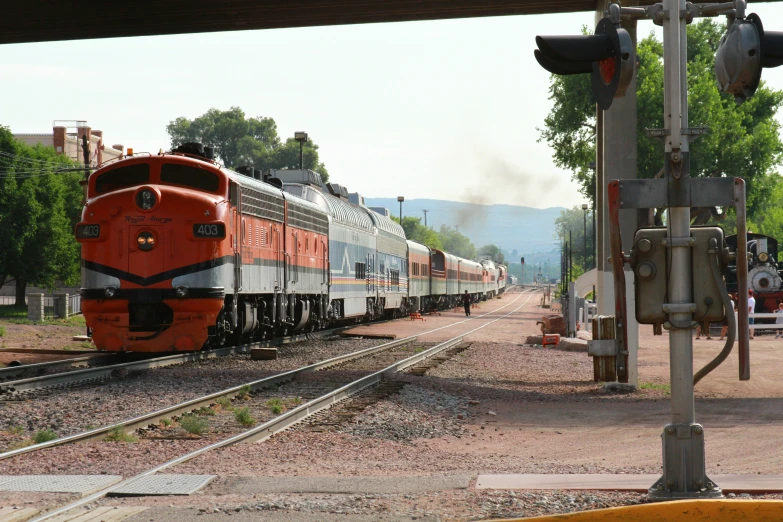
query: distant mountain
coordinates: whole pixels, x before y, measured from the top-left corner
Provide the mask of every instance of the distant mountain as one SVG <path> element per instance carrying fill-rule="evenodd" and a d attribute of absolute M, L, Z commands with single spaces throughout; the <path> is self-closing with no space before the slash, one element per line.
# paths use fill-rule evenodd
<path fill-rule="evenodd" d="M 453 227 L 458 226 L 460 232 L 469 237 L 477 247 L 492 243 L 497 245 L 509 253 L 516 250 L 520 256 L 534 252 L 548 252 L 558 244 L 555 238 L 555 220 L 560 214 L 562 207 L 539 209 L 529 207 L 508 205 L 486 205 L 429 199 L 412 199 L 403 202 L 403 216 L 415 216 L 424 219 L 423 209 L 428 209 L 427 225 L 437 230 L 444 224 Z M 365 204 L 369 207 L 386 207 L 393 216 L 399 216 L 399 204 L 395 198 L 365 198 Z"/>

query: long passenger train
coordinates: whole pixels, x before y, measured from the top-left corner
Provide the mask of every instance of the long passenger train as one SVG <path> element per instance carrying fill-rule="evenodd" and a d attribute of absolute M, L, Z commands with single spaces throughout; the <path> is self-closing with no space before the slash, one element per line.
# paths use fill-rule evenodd
<path fill-rule="evenodd" d="M 371 320 L 381 316 L 402 316 L 412 312 L 446 308 L 458 304 L 466 289 L 475 302 L 503 292 L 506 282 L 506 267 L 487 261 L 475 262 L 407 240 L 401 226 L 389 218 L 385 209 L 367 209 L 361 197 L 336 184 L 323 184 L 319 174 L 306 170 L 271 171 L 265 178 L 254 168 L 226 169 L 211 159 L 211 151 L 196 144 L 186 144 L 167 154 L 126 156 L 104 165 L 89 177 L 82 220 L 74 229 L 82 248 L 82 310 L 96 346 L 101 350 L 147 352 L 191 351 L 232 342 L 262 340 L 274 335 L 318 330 L 339 322 Z"/>

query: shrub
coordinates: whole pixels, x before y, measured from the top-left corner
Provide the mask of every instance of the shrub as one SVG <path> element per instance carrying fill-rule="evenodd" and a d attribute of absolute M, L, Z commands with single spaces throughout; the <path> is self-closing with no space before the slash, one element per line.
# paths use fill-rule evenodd
<path fill-rule="evenodd" d="M 200 418 L 194 415 L 184 415 L 179 419 L 179 424 L 186 432 L 196 435 L 202 435 L 208 427 L 208 420 Z"/>
<path fill-rule="evenodd" d="M 0 337 L 4 336 L 5 334 L 5 328 L 1 326 L 0 327 Z"/>
<path fill-rule="evenodd" d="M 138 438 L 132 434 L 129 434 L 125 432 L 124 426 L 120 425 L 113 428 L 107 435 L 104 439 L 104 441 L 111 442 L 125 442 L 130 443 L 137 442 Z"/>
<path fill-rule="evenodd" d="M 248 408 L 242 408 L 234 411 L 235 420 L 245 427 L 251 426 L 255 424 L 255 419 L 251 416 Z"/>
<path fill-rule="evenodd" d="M 269 399 L 266 403 L 266 406 L 269 408 L 271 412 L 277 415 L 283 412 L 284 409 L 282 401 L 278 398 Z"/>
<path fill-rule="evenodd" d="M 161 420 L 161 424 L 166 427 L 171 426 L 172 422 L 172 420 L 168 418 L 166 418 Z"/>
<path fill-rule="evenodd" d="M 215 403 L 223 409 L 230 411 L 232 409 L 232 405 L 231 400 L 227 397 L 223 396 L 225 397 L 219 397 L 216 401 Z"/>
<path fill-rule="evenodd" d="M 49 429 L 45 429 L 43 430 L 37 431 L 33 437 L 33 441 L 36 445 L 42 443 L 57 439 L 58 435 L 53 431 Z"/>
<path fill-rule="evenodd" d="M 8 430 L 9 433 L 15 435 L 19 436 L 23 435 L 25 431 L 24 427 L 19 425 L 14 425 L 16 426 L 11 426 Z"/>
<path fill-rule="evenodd" d="M 251 390 L 250 386 L 248 385 L 243 385 L 240 389 L 236 396 L 237 399 L 242 400 L 249 398 Z"/>
<path fill-rule="evenodd" d="M 197 415 L 208 416 L 213 416 L 216 414 L 215 410 L 209 407 L 205 406 L 199 409 L 197 413 L 199 414 Z"/>

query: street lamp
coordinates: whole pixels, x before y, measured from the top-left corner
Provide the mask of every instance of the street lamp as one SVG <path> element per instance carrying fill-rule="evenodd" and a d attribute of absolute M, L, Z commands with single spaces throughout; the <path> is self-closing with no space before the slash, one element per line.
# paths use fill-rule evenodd
<path fill-rule="evenodd" d="M 586 215 L 588 208 L 588 204 L 582 204 L 583 214 L 584 236 L 583 240 L 584 248 L 584 257 L 583 264 L 584 264 L 583 268 L 585 273 L 587 272 L 587 246 L 586 223 Z"/>
<path fill-rule="evenodd" d="M 399 211 L 400 219 L 400 224 L 402 227 L 402 204 L 404 201 L 404 197 L 402 196 L 398 196 L 397 199 L 400 205 L 400 213 Z"/>
<path fill-rule="evenodd" d="M 303 169 L 303 144 L 308 141 L 308 136 L 306 132 L 300 131 L 294 132 L 294 137 L 295 141 L 299 142 L 300 148 L 300 157 L 299 166 L 300 170 Z"/>

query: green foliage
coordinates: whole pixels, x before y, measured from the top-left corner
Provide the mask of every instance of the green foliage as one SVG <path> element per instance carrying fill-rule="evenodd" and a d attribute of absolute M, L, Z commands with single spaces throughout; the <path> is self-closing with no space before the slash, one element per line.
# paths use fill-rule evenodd
<path fill-rule="evenodd" d="M 231 168 L 242 165 L 250 165 L 262 170 L 275 169 L 299 169 L 299 143 L 292 137 L 281 143 L 275 120 L 269 117 L 246 117 L 244 111 L 237 107 L 233 107 L 228 110 L 222 111 L 214 108 L 209 110 L 204 114 L 191 120 L 182 116 L 170 122 L 166 129 L 174 147 L 186 142 L 198 142 L 214 147 L 217 155 L 227 167 Z M 328 172 L 319 158 L 318 146 L 310 139 L 303 147 L 303 167 L 320 173 L 326 182 L 328 179 Z"/>
<path fill-rule="evenodd" d="M 477 250 L 474 244 L 465 236 L 455 229 L 442 224 L 438 234 L 443 246 L 443 250 L 454 255 L 467 259 L 475 259 Z"/>
<path fill-rule="evenodd" d="M 255 424 L 256 420 L 251 416 L 248 408 L 239 408 L 234 413 L 235 420 L 243 426 L 247 427 L 251 426 Z M 282 405 L 280 405 L 281 410 L 282 412 Z M 274 413 L 279 413 L 278 411 Z"/>
<path fill-rule="evenodd" d="M 278 398 L 271 398 L 266 403 L 267 408 L 269 408 L 271 412 L 277 415 L 281 413 L 284 409 L 282 401 Z"/>
<path fill-rule="evenodd" d="M 161 420 L 161 424 L 165 427 L 168 427 L 172 425 L 172 420 L 168 418 L 165 418 Z"/>
<path fill-rule="evenodd" d="M 220 397 L 216 400 L 216 404 L 222 408 L 223 409 L 227 410 L 231 410 L 232 409 L 232 405 L 231 400 L 227 397 Z"/>
<path fill-rule="evenodd" d="M 49 429 L 45 429 L 39 431 L 34 434 L 33 439 L 34 444 L 38 444 L 58 439 L 58 435 L 53 431 Z"/>
<path fill-rule="evenodd" d="M 202 435 L 208 427 L 208 420 L 192 415 L 184 415 L 179 419 L 179 424 L 183 429 L 189 433 L 197 435 Z"/>
<path fill-rule="evenodd" d="M 56 173 L 55 171 L 76 165 L 68 158 L 56 153 L 53 147 L 32 146 L 16 141 L 8 128 L 0 126 L 0 243 L 3 247 L 0 251 L 0 286 L 14 279 L 23 292 L 26 284 L 31 283 L 52 289 L 59 283 L 77 284 L 80 276 L 79 261 L 79 246 L 73 235 L 73 226 L 80 220 L 83 196 L 79 181 L 82 175 L 75 173 Z"/>
<path fill-rule="evenodd" d="M 753 97 L 740 106 L 736 105 L 732 96 L 719 93 L 714 76 L 714 54 L 725 28 L 717 22 L 706 19 L 688 26 L 688 65 L 689 126 L 709 126 L 709 133 L 691 144 L 691 176 L 698 177 L 742 176 L 747 182 L 748 214 L 751 219 L 760 221 L 774 206 L 771 200 L 778 179 L 774 171 L 783 156 L 779 121 L 774 117 L 783 103 L 783 91 L 774 90 L 763 84 Z M 555 105 L 545 121 L 540 140 L 552 146 L 554 163 L 559 167 L 571 171 L 573 179 L 580 184 L 582 193 L 595 202 L 595 177 L 588 164 L 595 159 L 595 123 L 596 107 L 591 95 L 589 75 L 551 76 L 550 99 Z M 652 33 L 637 44 L 639 64 L 637 77 L 637 173 L 639 178 L 650 178 L 660 174 L 663 167 L 663 145 L 658 139 L 646 137 L 644 128 L 663 128 L 663 46 Z M 694 213 L 695 224 L 704 224 L 711 220 L 721 221 L 727 217 L 713 207 Z"/>
<path fill-rule="evenodd" d="M 421 218 L 404 216 L 402 225 L 407 239 L 435 249 L 442 249 L 443 247 L 441 240 L 437 232 L 428 227 L 424 227 L 421 222 Z M 391 216 L 392 220 L 399 224 L 399 217 Z"/>
<path fill-rule="evenodd" d="M 27 306 L 5 305 L 0 305 L 0 318 L 6 319 L 7 318 L 22 318 L 22 319 L 27 317 Z"/>
<path fill-rule="evenodd" d="M 487 258 L 497 263 L 501 264 L 505 264 L 505 257 L 503 253 L 498 245 L 489 244 L 485 245 L 478 250 L 478 256 L 481 258 Z"/>
<path fill-rule="evenodd" d="M 199 414 L 197 415 L 208 416 L 212 416 L 216 415 L 216 414 L 215 410 L 209 407 L 204 406 L 199 409 L 197 413 Z"/>
<path fill-rule="evenodd" d="M 580 268 L 580 276 L 583 271 L 585 246 L 584 242 L 585 222 L 586 220 L 587 238 L 587 253 L 588 269 L 595 267 L 595 259 L 594 250 L 595 250 L 592 226 L 592 215 L 589 210 L 586 214 L 578 205 L 572 208 L 563 210 L 560 215 L 555 221 L 556 237 L 561 245 L 570 238 L 573 248 L 573 265 Z"/>
<path fill-rule="evenodd" d="M 9 427 L 8 432 L 13 435 L 19 436 L 23 435 L 25 431 L 23 426 L 18 425 L 14 425 L 14 426 Z"/>
<path fill-rule="evenodd" d="M 138 438 L 132 434 L 125 433 L 125 427 L 121 425 L 115 427 L 108 433 L 104 439 L 104 441 L 109 442 L 120 442 L 133 443 L 138 441 Z"/>
<path fill-rule="evenodd" d="M 244 400 L 250 397 L 251 387 L 248 385 L 243 385 L 238 392 L 235 397 L 240 400 Z"/>
<path fill-rule="evenodd" d="M 1 326 L 0 327 L 0 337 L 3 337 L 5 334 L 5 328 Z"/>

